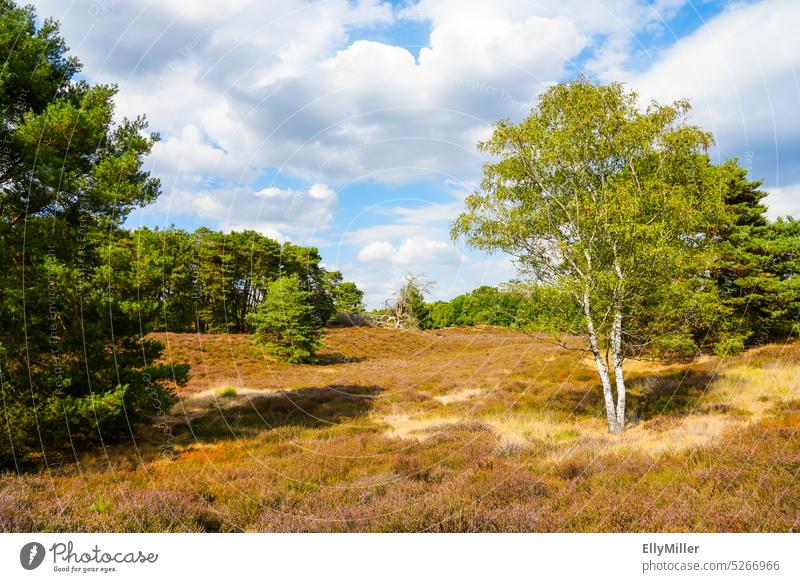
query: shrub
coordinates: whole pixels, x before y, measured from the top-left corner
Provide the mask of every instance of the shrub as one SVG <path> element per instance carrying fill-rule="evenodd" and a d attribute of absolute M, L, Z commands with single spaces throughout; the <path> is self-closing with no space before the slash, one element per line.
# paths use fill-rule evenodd
<path fill-rule="evenodd" d="M 38 394 L 32 399 L 31 394 L 12 386 L 6 388 L 0 399 L 0 424 L 6 429 L 0 437 L 0 468 L 27 466 L 47 458 L 72 457 L 77 450 L 122 439 L 130 435 L 135 424 L 148 422 L 168 410 L 174 401 L 175 389 L 164 382 L 166 374 L 173 373 L 177 385 L 184 385 L 188 378 L 188 365 L 161 366 L 157 365 L 138 372 L 139 377 L 146 376 L 149 380 L 122 384 L 86 395 L 60 394 L 46 396 Z M 132 381 L 136 378 L 132 374 L 127 377 Z"/>
<path fill-rule="evenodd" d="M 334 288 L 333 293 L 335 309 L 335 314 L 363 314 L 365 310 L 363 300 L 365 293 L 356 287 L 355 283 L 349 282 L 341 282 Z"/>
<path fill-rule="evenodd" d="M 744 337 L 740 335 L 732 335 L 723 338 L 715 344 L 713 350 L 716 355 L 722 357 L 730 357 L 743 353 L 745 346 L 744 341 Z"/>
<path fill-rule="evenodd" d="M 654 353 L 661 358 L 665 359 L 676 358 L 690 358 L 696 355 L 698 351 L 698 346 L 692 337 L 687 334 L 671 334 L 658 338 L 653 344 Z"/>
<path fill-rule="evenodd" d="M 431 305 L 429 318 L 430 322 L 430 327 L 434 329 L 439 329 L 452 326 L 456 324 L 455 309 L 451 302 L 438 301 Z"/>
<path fill-rule="evenodd" d="M 299 279 L 296 275 L 275 280 L 269 284 L 266 298 L 253 313 L 248 316 L 248 321 L 255 329 L 254 335 L 256 343 L 266 348 L 268 352 L 290 363 L 297 363 L 313 361 L 316 352 L 322 345 L 320 341 L 322 334 L 323 323 L 316 313 L 311 301 L 311 293 L 304 290 Z"/>

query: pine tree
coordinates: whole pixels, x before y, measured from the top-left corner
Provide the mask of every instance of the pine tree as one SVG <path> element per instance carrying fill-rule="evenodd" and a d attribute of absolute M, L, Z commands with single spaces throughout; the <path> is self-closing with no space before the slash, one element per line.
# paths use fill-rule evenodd
<path fill-rule="evenodd" d="M 75 448 L 127 436 L 133 423 L 148 419 L 168 405 L 171 393 L 160 380 L 173 376 L 174 371 L 155 363 L 163 346 L 145 337 L 141 321 L 153 321 L 155 303 L 137 296 L 138 271 L 132 263 L 128 236 L 120 227 L 132 208 L 156 200 L 160 183 L 143 170 L 143 161 L 158 137 L 148 133 L 145 118 L 114 119 L 115 86 L 93 85 L 75 78 L 81 64 L 69 55 L 55 20 L 38 21 L 33 8 L 0 1 L 0 60 L 3 64 L 0 80 L 0 138 L 7 145 L 0 164 L 0 381 L 3 389 L 0 405 L 0 465 L 14 465 L 64 454 L 73 457 Z"/>
<path fill-rule="evenodd" d="M 320 341 L 323 331 L 323 323 L 317 314 L 313 302 L 313 293 L 304 289 L 298 276 L 292 275 L 275 280 L 269 284 L 265 300 L 248 317 L 248 321 L 255 329 L 254 336 L 257 343 L 265 348 L 270 353 L 290 363 L 310 362 L 314 360 L 316 351 L 322 346 Z"/>
<path fill-rule="evenodd" d="M 723 307 L 727 309 L 726 320 L 721 327 L 722 335 L 721 341 L 740 345 L 760 343 L 788 336 L 797 324 L 800 310 L 800 224 L 797 220 L 790 218 L 769 222 L 766 217 L 767 208 L 762 202 L 767 194 L 760 189 L 761 182 L 748 179 L 746 170 L 731 161 L 724 166 L 727 176 L 726 203 L 735 217 L 734 222 L 724 231 L 720 233 L 719 256 L 713 267 L 712 276 L 719 289 Z"/>

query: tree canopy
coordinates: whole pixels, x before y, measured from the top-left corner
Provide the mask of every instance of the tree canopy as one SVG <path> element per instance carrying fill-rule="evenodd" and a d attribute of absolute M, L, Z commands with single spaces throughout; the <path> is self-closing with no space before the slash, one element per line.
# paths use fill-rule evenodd
<path fill-rule="evenodd" d="M 313 362 L 317 350 L 322 346 L 321 341 L 323 322 L 316 313 L 312 301 L 312 292 L 305 289 L 297 274 L 277 279 L 269 284 L 265 300 L 248 317 L 249 322 L 253 325 L 256 342 L 264 347 L 269 352 L 290 363 Z"/>
<path fill-rule="evenodd" d="M 19 464 L 31 458 L 43 459 L 86 442 L 99 442 L 130 433 L 132 424 L 157 412 L 171 397 L 162 379 L 183 380 L 186 371 L 155 364 L 161 346 L 143 337 L 140 316 L 150 306 L 139 304 L 135 292 L 135 276 L 129 263 L 118 260 L 117 242 L 122 234 L 119 227 L 133 207 L 154 201 L 159 192 L 159 182 L 142 169 L 142 161 L 159 136 L 148 133 L 146 119 L 114 119 L 115 87 L 73 80 L 81 65 L 70 55 L 55 22 L 47 19 L 38 27 L 33 9 L 5 1 L 0 4 L 0 98 L 2 139 L 6 145 L 0 163 L 0 266 L 0 380 L 2 384 L 0 463 Z"/>
<path fill-rule="evenodd" d="M 604 86 L 581 79 L 549 87 L 541 96 L 532 114 L 518 124 L 500 121 L 493 135 L 479 147 L 496 159 L 484 165 L 481 190 L 467 197 L 465 210 L 453 225 L 453 236 L 464 236 L 470 245 L 489 251 L 501 250 L 514 256 L 522 273 L 571 297 L 582 313 L 580 332 L 594 358 L 603 387 L 609 431 L 618 432 L 625 424 L 624 357 L 650 345 L 654 339 L 683 324 L 672 316 L 669 322 L 652 311 L 661 293 L 674 293 L 709 267 L 709 248 L 720 228 L 730 221 L 725 204 L 725 172 L 711 163 L 706 152 L 712 141 L 712 135 L 684 121 L 690 105 L 685 100 L 666 105 L 654 103 L 641 110 L 637 96 L 616 82 Z M 603 338 L 608 338 L 609 350 L 604 349 Z"/>

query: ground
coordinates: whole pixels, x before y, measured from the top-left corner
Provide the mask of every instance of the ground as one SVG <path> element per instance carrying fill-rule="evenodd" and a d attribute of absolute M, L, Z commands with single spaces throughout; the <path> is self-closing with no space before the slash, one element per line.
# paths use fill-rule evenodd
<path fill-rule="evenodd" d="M 158 334 L 171 361 L 191 363 L 192 379 L 160 427 L 137 427 L 135 443 L 118 443 L 46 472 L 0 476 L 0 530 L 73 531 L 797 531 L 800 527 L 800 343 L 763 346 L 731 359 L 704 357 L 692 363 L 666 365 L 629 361 L 631 427 L 616 437 L 605 432 L 600 385 L 583 353 L 554 346 L 543 338 L 492 328 L 416 332 L 365 328 L 329 329 L 320 363 L 313 365 L 281 365 L 255 348 L 247 335 Z"/>

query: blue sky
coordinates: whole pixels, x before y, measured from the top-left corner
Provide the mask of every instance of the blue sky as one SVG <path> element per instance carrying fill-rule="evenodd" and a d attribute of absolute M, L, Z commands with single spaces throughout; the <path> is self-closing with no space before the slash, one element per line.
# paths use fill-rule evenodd
<path fill-rule="evenodd" d="M 202 2 L 187 0 L 49 0 L 36 2 L 40 15 L 58 17 L 69 45 L 85 64 L 82 75 L 91 81 L 118 83 L 118 115 L 145 114 L 162 138 L 146 164 L 162 180 L 163 194 L 157 203 L 131 215 L 128 225 L 253 229 L 281 239 L 319 247 L 325 262 L 365 289 L 370 306 L 382 304 L 407 272 L 422 273 L 437 282 L 432 298 L 446 298 L 484 284 L 496 284 L 515 276 L 508 257 L 477 254 L 448 239 L 449 224 L 461 209 L 464 196 L 478 186 L 483 158 L 474 147 L 500 118 L 522 119 L 544 86 L 582 74 L 601 81 L 622 80 L 647 100 L 693 99 L 693 120 L 716 134 L 715 160 L 737 155 L 756 177 L 764 180 L 772 215 L 800 214 L 800 82 L 800 40 L 793 27 L 800 17 L 800 2 L 785 0 L 753 2 L 687 2 L 676 0 L 457 1 L 453 0 L 383 3 L 377 0 L 305 2 L 301 0 Z"/>

